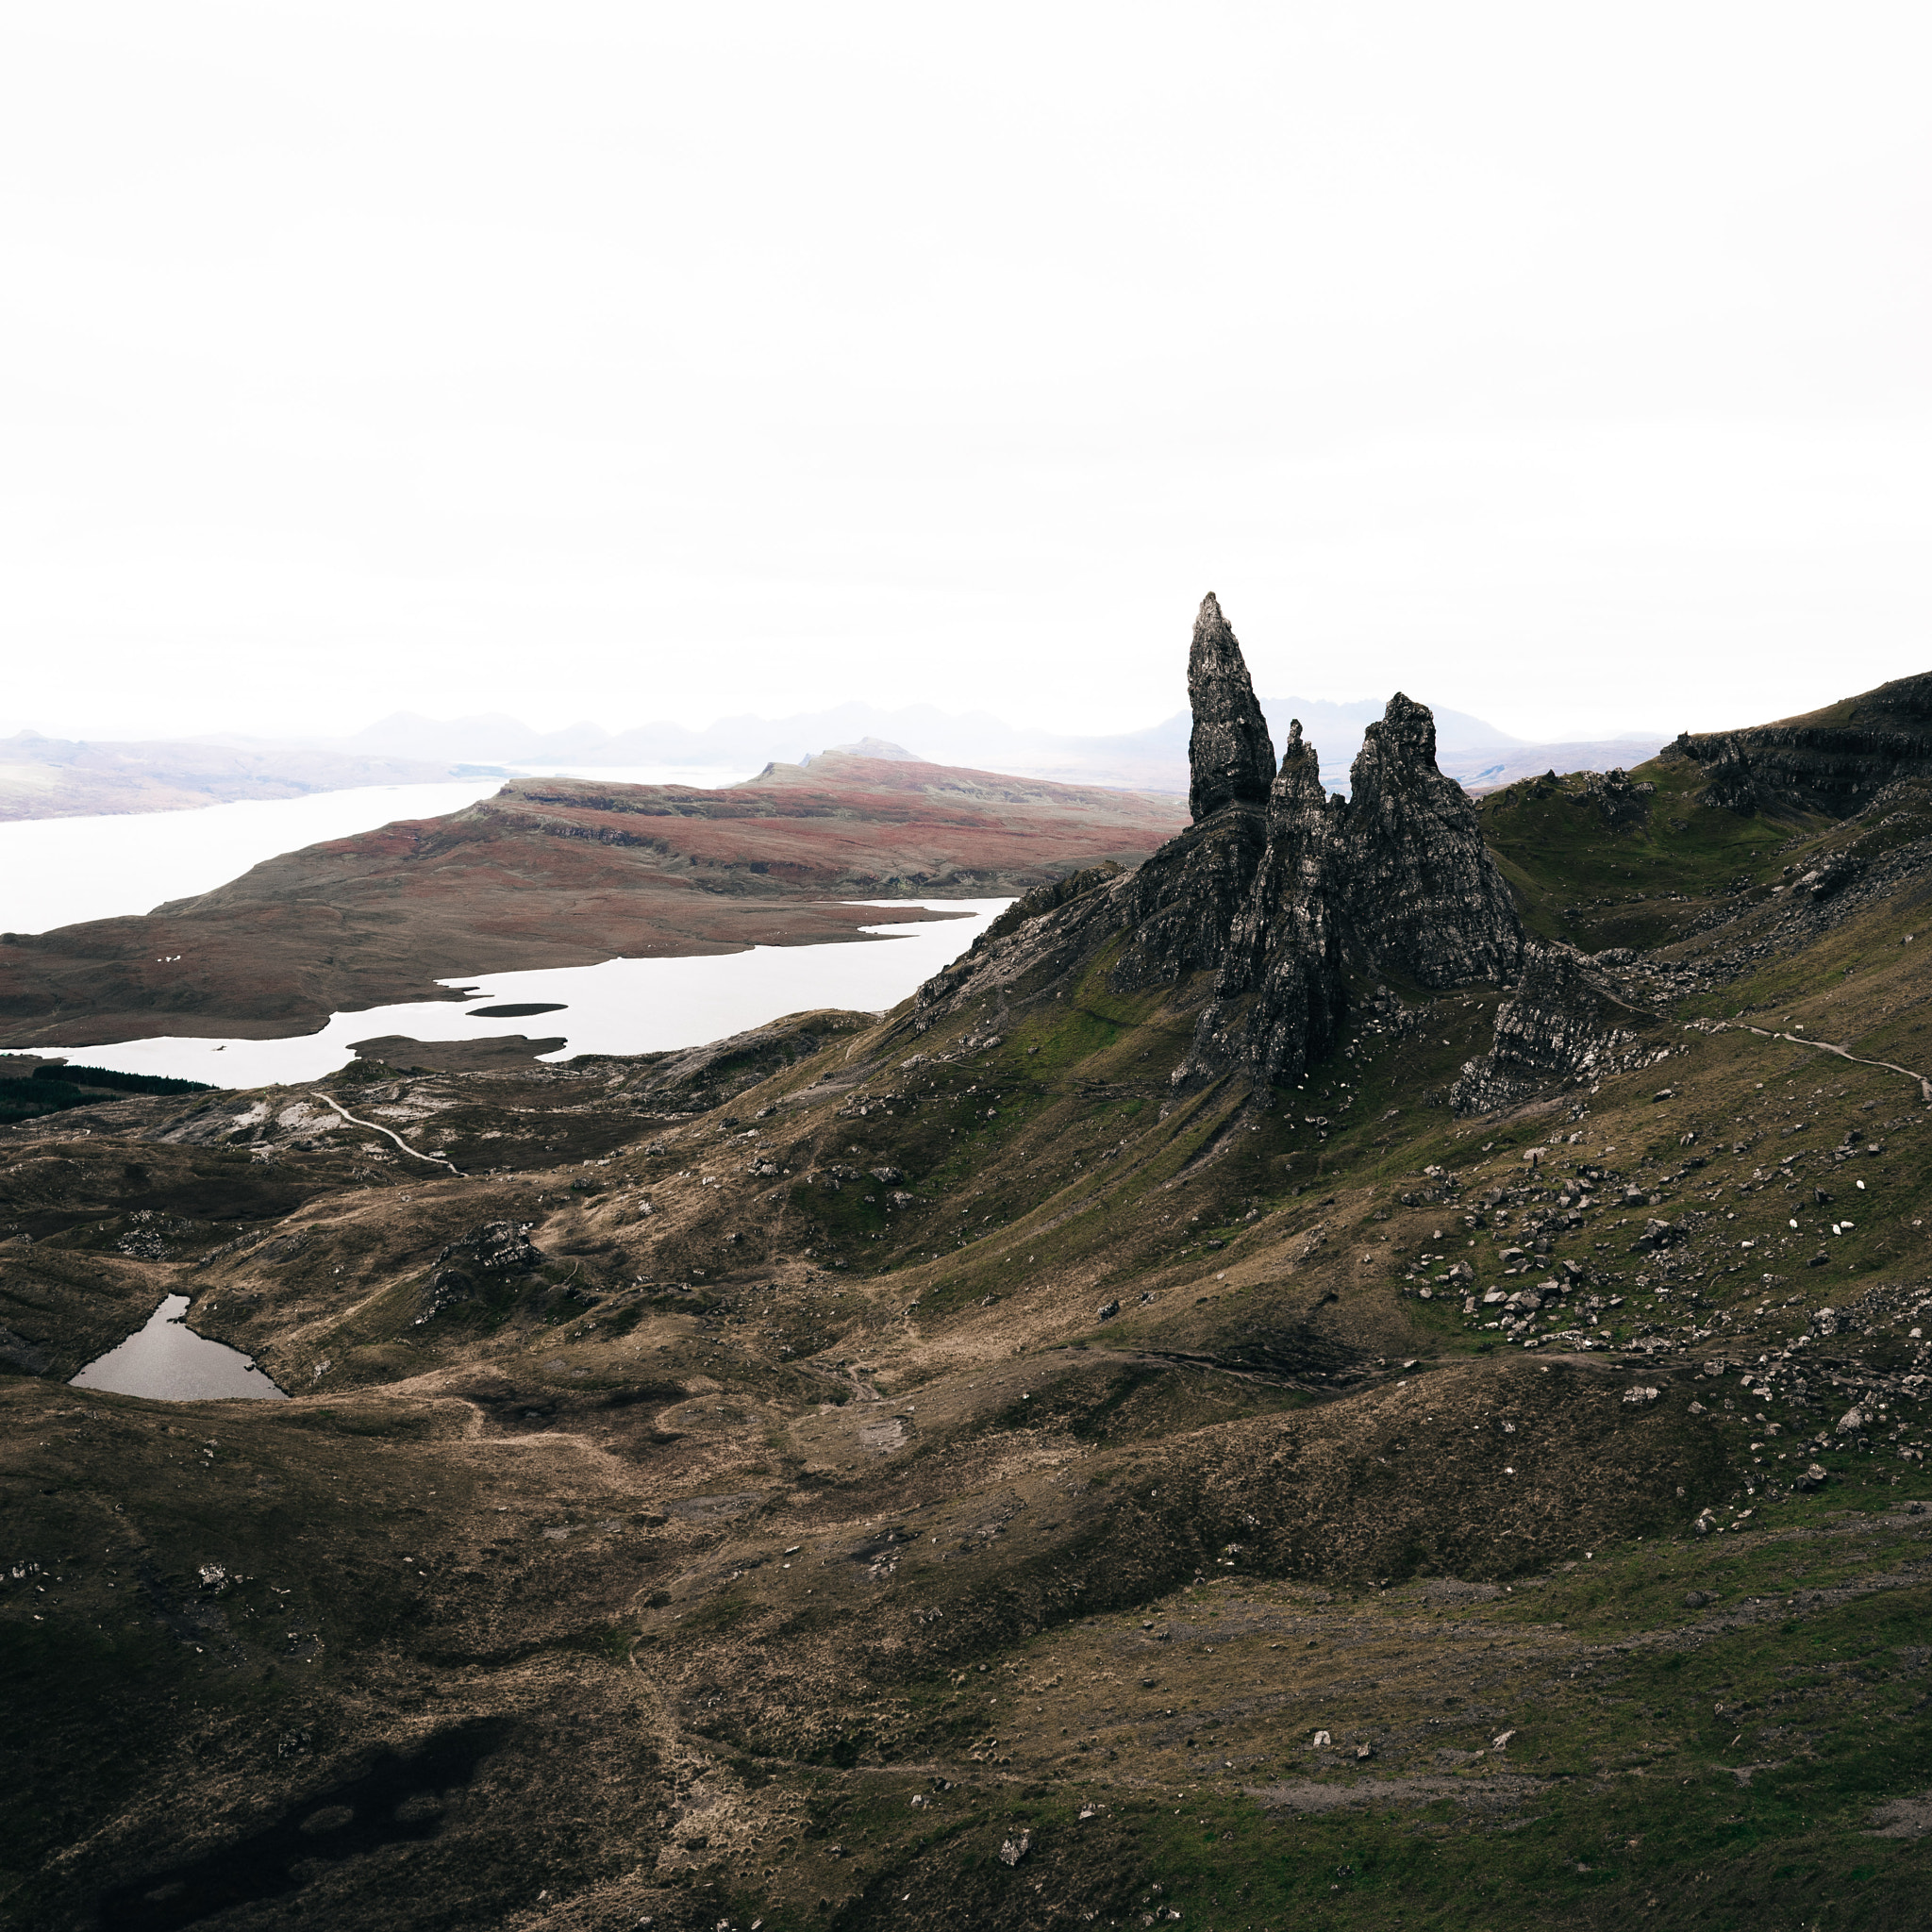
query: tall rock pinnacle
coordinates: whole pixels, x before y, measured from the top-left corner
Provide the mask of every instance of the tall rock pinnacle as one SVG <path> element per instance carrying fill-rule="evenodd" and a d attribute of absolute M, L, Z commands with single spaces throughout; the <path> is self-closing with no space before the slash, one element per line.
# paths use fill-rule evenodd
<path fill-rule="evenodd" d="M 1238 641 L 1211 591 L 1202 601 L 1194 628 L 1189 664 L 1189 690 L 1193 720 L 1190 749 L 1191 770 L 1190 806 L 1194 821 L 1202 821 L 1230 802 L 1266 803 L 1275 772 L 1268 725 L 1257 701 Z"/>

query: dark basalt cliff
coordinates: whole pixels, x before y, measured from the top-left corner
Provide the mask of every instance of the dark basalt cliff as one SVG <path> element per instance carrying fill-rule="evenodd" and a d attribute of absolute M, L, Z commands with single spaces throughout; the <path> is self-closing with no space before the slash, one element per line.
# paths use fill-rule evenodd
<path fill-rule="evenodd" d="M 1324 796 L 1315 749 L 1305 742 L 1295 719 L 1270 800 L 1266 849 L 1228 934 L 1213 998 L 1199 1020 L 1184 1079 L 1244 1069 L 1259 1083 L 1290 1076 L 1328 1049 L 1345 1008 L 1334 829 L 1342 803 Z"/>
<path fill-rule="evenodd" d="M 1745 814 L 1853 816 L 1897 779 L 1932 774 L 1932 672 L 1894 681 L 1815 713 L 1734 732 L 1681 735 L 1668 752 L 1689 758 L 1707 768 L 1709 780 L 1700 801 Z"/>
<path fill-rule="evenodd" d="M 1256 1095 L 1296 1083 L 1335 1050 L 1351 1025 L 1350 989 L 1384 980 L 1410 997 L 1483 985 L 1507 989 L 1489 1051 L 1464 1063 L 1447 1097 L 1457 1114 L 1495 1113 L 1641 1064 L 1657 1052 L 1647 1020 L 1575 946 L 1529 939 L 1474 800 L 1438 767 L 1433 713 L 1399 691 L 1366 734 L 1346 798 L 1324 794 L 1316 753 L 1293 720 L 1280 764 L 1264 788 L 1258 774 L 1270 740 L 1234 633 L 1212 594 L 1196 621 L 1189 665 L 1195 717 L 1191 824 L 1130 872 L 1090 871 L 1019 903 L 964 958 L 920 991 L 907 1024 L 920 1031 L 969 1007 L 1075 996 L 1079 977 L 1097 969 L 1111 994 L 1165 993 L 1168 1014 L 1192 1028 L 1190 1047 L 1169 1077 L 1180 1096 L 1226 1081 Z M 1580 791 L 1550 777 L 1525 789 L 1533 799 L 1574 796 L 1612 836 L 1641 832 L 1686 758 L 1706 759 L 1713 775 L 1700 801 L 1751 812 L 1851 815 L 1922 769 L 1932 774 L 1932 675 L 1899 680 L 1807 719 L 1710 738 L 1685 737 L 1659 759 L 1657 783 L 1621 772 L 1585 774 Z M 1791 883 L 1790 904 L 1822 901 L 1861 876 L 1870 855 L 1848 848 Z"/>

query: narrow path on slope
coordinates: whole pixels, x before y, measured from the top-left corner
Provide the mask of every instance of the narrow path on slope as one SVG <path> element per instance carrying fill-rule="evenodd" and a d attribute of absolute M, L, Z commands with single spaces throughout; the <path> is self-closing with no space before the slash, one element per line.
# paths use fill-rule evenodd
<path fill-rule="evenodd" d="M 1857 1064 L 1864 1064 L 1894 1072 L 1918 1082 L 1924 1101 L 1932 1106 L 1932 1079 L 1912 1070 L 1889 1062 L 1859 1057 L 1838 1045 L 1788 1033 L 1752 1027 L 1753 1033 L 1803 1045 L 1832 1054 Z"/>
<path fill-rule="evenodd" d="M 326 1104 L 347 1123 L 387 1136 L 404 1153 L 417 1158 L 443 1165 L 454 1175 L 461 1172 L 444 1156 L 424 1152 L 411 1147 L 393 1130 L 372 1122 L 362 1120 L 351 1114 L 328 1094 L 311 1091 L 311 1097 Z"/>

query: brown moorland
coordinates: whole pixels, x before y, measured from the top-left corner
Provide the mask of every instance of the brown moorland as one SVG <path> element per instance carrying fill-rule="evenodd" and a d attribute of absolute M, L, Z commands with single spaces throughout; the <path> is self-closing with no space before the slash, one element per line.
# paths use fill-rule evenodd
<path fill-rule="evenodd" d="M 0 1045 L 42 1047 L 109 1042 L 160 1033 L 265 1038 L 319 1027 L 332 1011 L 458 994 L 433 983 L 450 975 L 593 964 L 612 957 L 678 957 L 855 939 L 880 915 L 852 899 L 1005 896 L 1102 861 L 1134 865 L 1186 822 L 1183 802 L 1168 797 L 1016 778 L 923 763 L 825 754 L 807 767 L 774 765 L 752 783 L 718 790 L 522 778 L 463 811 L 319 843 L 266 861 L 226 886 L 137 915 L 94 921 L 39 935 L 6 935 L 0 948 Z"/>
<path fill-rule="evenodd" d="M 1381 1932 L 1805 1926 L 1885 1932 L 1923 1917 L 1932 1646 L 1932 1482 L 1924 1466 L 1932 1304 L 1932 986 L 1919 962 L 1932 876 L 1932 781 L 1907 774 L 1847 815 L 1712 804 L 1716 761 L 1666 754 L 1611 788 L 1597 774 L 1517 786 L 1465 812 L 1437 784 L 1415 708 L 1391 706 L 1404 732 L 1346 813 L 1231 799 L 1130 875 L 1097 868 L 1030 894 L 893 1014 L 803 1013 L 692 1053 L 423 1073 L 362 1062 L 309 1088 L 112 1097 L 0 1136 L 0 1434 L 1 1913 L 47 1932 L 570 1926 L 587 1932 L 1074 1932 L 1091 1925 Z M 1245 1013 L 1294 1017 L 1303 891 L 1268 901 L 1271 972 L 1245 991 L 1210 960 L 1154 976 L 1147 961 L 1244 866 L 1270 883 L 1242 814 L 1344 886 L 1359 801 L 1380 798 L 1378 862 L 1475 835 L 1506 876 L 1532 969 L 1433 984 L 1344 956 L 1332 1041 L 1282 1081 L 1198 1070 Z M 63 1383 L 173 1292 L 196 1330 L 255 1355 L 291 1400 L 180 1404 Z M 1337 897 L 1358 949 L 1389 900 Z"/>

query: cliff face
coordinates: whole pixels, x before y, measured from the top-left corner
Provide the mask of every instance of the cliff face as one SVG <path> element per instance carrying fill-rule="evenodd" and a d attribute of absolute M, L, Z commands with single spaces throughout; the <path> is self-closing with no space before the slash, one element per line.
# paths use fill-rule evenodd
<path fill-rule="evenodd" d="M 1522 1104 L 1557 1087 L 1599 1078 L 1635 1064 L 1647 1056 L 1641 1039 L 1625 1024 L 1635 1017 L 1591 979 L 1574 947 L 1532 941 L 1524 947 L 1524 969 L 1514 993 L 1497 1009 L 1491 1053 L 1464 1063 L 1450 1093 L 1450 1105 L 1457 1115 L 1492 1112 Z"/>
<path fill-rule="evenodd" d="M 1700 802 L 1745 814 L 1853 816 L 1899 778 L 1932 775 L 1932 673 L 1897 680 L 1812 714 L 1728 733 L 1681 735 L 1668 750 L 1704 765 L 1710 778 Z"/>
<path fill-rule="evenodd" d="M 1128 992 L 1174 982 L 1191 973 L 1217 971 L 1224 958 L 1231 931 L 1246 911 L 1270 839 L 1270 813 L 1255 805 L 1236 800 L 1177 836 L 1145 860 L 1126 883 L 1119 904 L 1130 938 L 1108 979 L 1114 991 Z"/>
<path fill-rule="evenodd" d="M 1228 927 L 1214 996 L 1201 1017 L 1184 1074 L 1208 1075 L 1241 1070 L 1258 1084 L 1291 1076 L 1329 1049 L 1345 1009 L 1339 908 L 1336 903 L 1336 825 L 1343 807 L 1324 797 L 1316 752 L 1304 741 L 1296 719 L 1269 801 L 1267 843 L 1243 901 Z"/>

